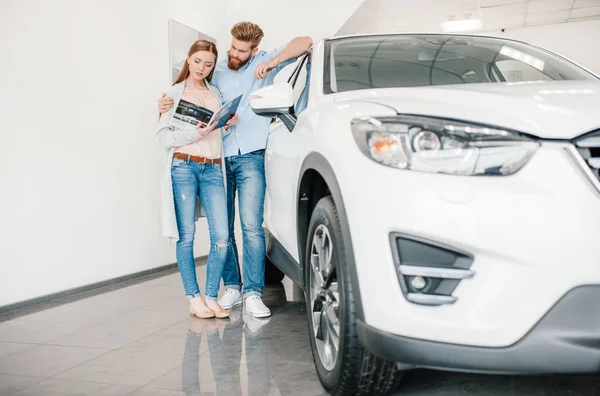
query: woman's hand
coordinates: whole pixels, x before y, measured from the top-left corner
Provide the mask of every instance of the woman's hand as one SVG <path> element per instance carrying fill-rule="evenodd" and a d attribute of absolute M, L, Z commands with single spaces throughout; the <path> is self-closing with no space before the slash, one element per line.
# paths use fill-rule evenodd
<path fill-rule="evenodd" d="M 216 124 L 216 120 L 210 125 L 208 126 L 202 123 L 198 123 L 196 126 L 196 129 L 201 136 L 205 137 L 209 134 L 214 131 L 214 128 Z"/>
<path fill-rule="evenodd" d="M 170 110 L 174 105 L 174 99 L 169 97 L 166 97 L 166 93 L 162 93 L 161 97 L 158 101 L 158 107 L 159 111 L 161 114 L 166 112 Z"/>
<path fill-rule="evenodd" d="M 239 118 L 237 113 L 227 121 L 226 126 L 227 129 L 232 126 L 237 124 L 239 122 Z"/>

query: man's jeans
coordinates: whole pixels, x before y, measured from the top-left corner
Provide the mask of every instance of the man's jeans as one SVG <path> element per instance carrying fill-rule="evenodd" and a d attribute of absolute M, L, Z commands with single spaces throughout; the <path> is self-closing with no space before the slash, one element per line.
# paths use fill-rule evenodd
<path fill-rule="evenodd" d="M 238 255 L 234 232 L 235 208 L 235 202 L 236 190 L 238 195 L 243 245 L 243 283 L 242 294 L 246 297 L 253 295 L 262 295 L 262 290 L 264 286 L 265 248 L 265 239 L 263 227 L 264 202 L 266 189 L 264 163 L 264 150 L 226 158 L 227 192 L 227 207 L 229 222 L 230 249 L 228 251 L 226 263 L 223 272 L 224 287 L 240 290 L 240 273 Z"/>
<path fill-rule="evenodd" d="M 195 221 L 196 200 L 198 195 L 206 214 L 208 223 L 211 247 L 206 268 L 206 282 L 205 299 L 210 300 L 216 300 L 229 246 L 229 238 L 227 216 L 227 211 L 224 182 L 221 165 L 206 164 L 174 159 L 171 172 L 179 239 L 176 246 L 176 256 L 186 295 L 190 298 L 199 296 L 200 292 L 197 281 L 193 249 L 194 238 L 196 226 Z"/>

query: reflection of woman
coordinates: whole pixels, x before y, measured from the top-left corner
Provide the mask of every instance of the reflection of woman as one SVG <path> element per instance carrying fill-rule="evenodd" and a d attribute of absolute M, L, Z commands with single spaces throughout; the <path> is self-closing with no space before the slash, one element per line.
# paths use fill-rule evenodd
<path fill-rule="evenodd" d="M 297 356 L 298 350 L 293 348 L 292 355 L 282 358 L 281 351 L 286 349 L 286 338 L 269 335 L 264 327 L 269 320 L 258 319 L 240 311 L 234 311 L 230 320 L 225 321 L 216 319 L 210 320 L 203 320 L 191 319 L 190 326 L 186 339 L 185 349 L 181 369 L 181 380 L 182 388 L 186 396 L 197 396 L 205 394 L 215 394 L 212 390 L 212 383 L 216 387 L 216 395 L 264 395 L 271 394 L 271 380 L 273 367 L 270 358 L 272 352 L 280 357 L 278 362 L 284 371 L 287 366 L 282 361 L 293 361 L 292 356 Z M 208 346 L 208 352 L 200 356 L 202 335 L 206 333 L 206 339 Z M 204 357 L 208 355 L 214 378 L 200 378 L 200 376 L 209 373 L 208 364 Z M 291 388 L 295 385 L 291 384 L 286 387 L 286 392 L 280 391 L 279 394 L 286 395 L 293 393 Z M 281 341 L 277 351 L 272 351 L 272 341 Z M 240 364 L 244 365 L 241 371 L 247 371 L 247 379 L 240 377 Z M 200 386 L 206 387 L 203 391 Z"/>
<path fill-rule="evenodd" d="M 203 394 L 200 389 L 200 381 L 199 377 L 200 367 L 199 360 L 200 350 L 200 346 L 202 335 L 202 329 L 194 331 L 190 329 L 187 334 L 182 366 L 181 365 L 182 389 L 186 396 L 199 396 Z"/>
<path fill-rule="evenodd" d="M 223 130 L 204 125 L 200 123 L 195 127 L 191 126 L 187 129 L 173 126 L 170 121 L 176 105 L 171 110 L 161 115 L 157 135 L 158 139 L 167 151 L 167 162 L 164 179 L 161 187 L 162 201 L 162 227 L 163 235 L 169 237 L 171 241 L 177 241 L 176 248 L 177 261 L 186 294 L 190 302 L 190 313 L 200 318 L 229 317 L 229 312 L 221 308 L 216 300 L 229 243 L 222 142 Z M 222 100 L 219 91 L 210 84 L 218 54 L 214 43 L 204 40 L 197 40 L 190 49 L 185 64 L 168 94 L 177 103 L 182 99 L 213 111 L 217 111 Z M 196 276 L 193 248 L 195 229 L 195 222 L 199 216 L 207 216 L 210 236 L 210 251 L 206 269 L 206 280 L 205 301 L 201 298 Z M 229 127 L 237 122 L 237 116 L 228 123 Z"/>
<path fill-rule="evenodd" d="M 240 361 L 242 354 L 242 320 L 226 321 L 216 319 L 200 321 L 192 318 L 186 340 L 185 350 L 181 368 L 181 377 L 182 389 L 186 396 L 215 395 L 211 388 L 214 383 L 216 395 L 241 395 L 242 391 L 240 379 Z M 209 348 L 208 352 L 213 378 L 206 377 L 201 380 L 200 376 L 209 373 L 208 362 L 199 356 L 201 350 L 200 345 L 204 334 L 206 334 L 206 340 Z M 222 338 L 219 332 L 223 327 Z M 201 384 L 205 389 L 201 390 Z"/>

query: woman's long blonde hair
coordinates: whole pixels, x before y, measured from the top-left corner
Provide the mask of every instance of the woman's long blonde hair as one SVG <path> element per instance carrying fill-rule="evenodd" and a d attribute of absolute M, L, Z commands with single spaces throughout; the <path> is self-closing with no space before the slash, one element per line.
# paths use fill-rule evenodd
<path fill-rule="evenodd" d="M 188 58 L 198 51 L 206 51 L 210 52 L 215 55 L 215 67 L 218 56 L 218 52 L 215 43 L 207 40 L 197 40 L 190 48 L 188 54 Z M 183 81 L 189 76 L 189 66 L 186 58 L 186 60 L 178 76 L 173 84 L 174 85 Z M 214 72 L 214 66 L 210 73 L 206 78 L 210 83 Z"/>

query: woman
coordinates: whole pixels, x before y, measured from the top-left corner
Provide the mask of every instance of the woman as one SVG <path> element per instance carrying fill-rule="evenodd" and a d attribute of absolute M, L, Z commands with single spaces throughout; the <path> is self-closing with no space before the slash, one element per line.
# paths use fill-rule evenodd
<path fill-rule="evenodd" d="M 208 126 L 199 122 L 196 126 L 182 127 L 173 126 L 170 121 L 181 99 L 214 111 L 220 107 L 221 99 L 219 91 L 210 84 L 218 54 L 215 44 L 205 40 L 198 40 L 191 46 L 185 63 L 175 82 L 166 95 L 174 98 L 175 106 L 160 117 L 157 137 L 167 152 L 167 161 L 164 179 L 161 186 L 162 201 L 162 227 L 163 235 L 176 242 L 176 256 L 186 295 L 190 303 L 190 313 L 200 318 L 225 318 L 229 316 L 229 311 L 222 309 L 216 300 L 229 243 L 224 164 L 222 143 L 223 129 L 214 130 L 214 125 Z M 206 270 L 206 280 L 205 301 L 201 298 L 196 276 L 193 248 L 196 219 L 207 216 L 210 238 L 210 249 Z M 237 123 L 237 115 L 228 122 L 228 127 Z"/>

